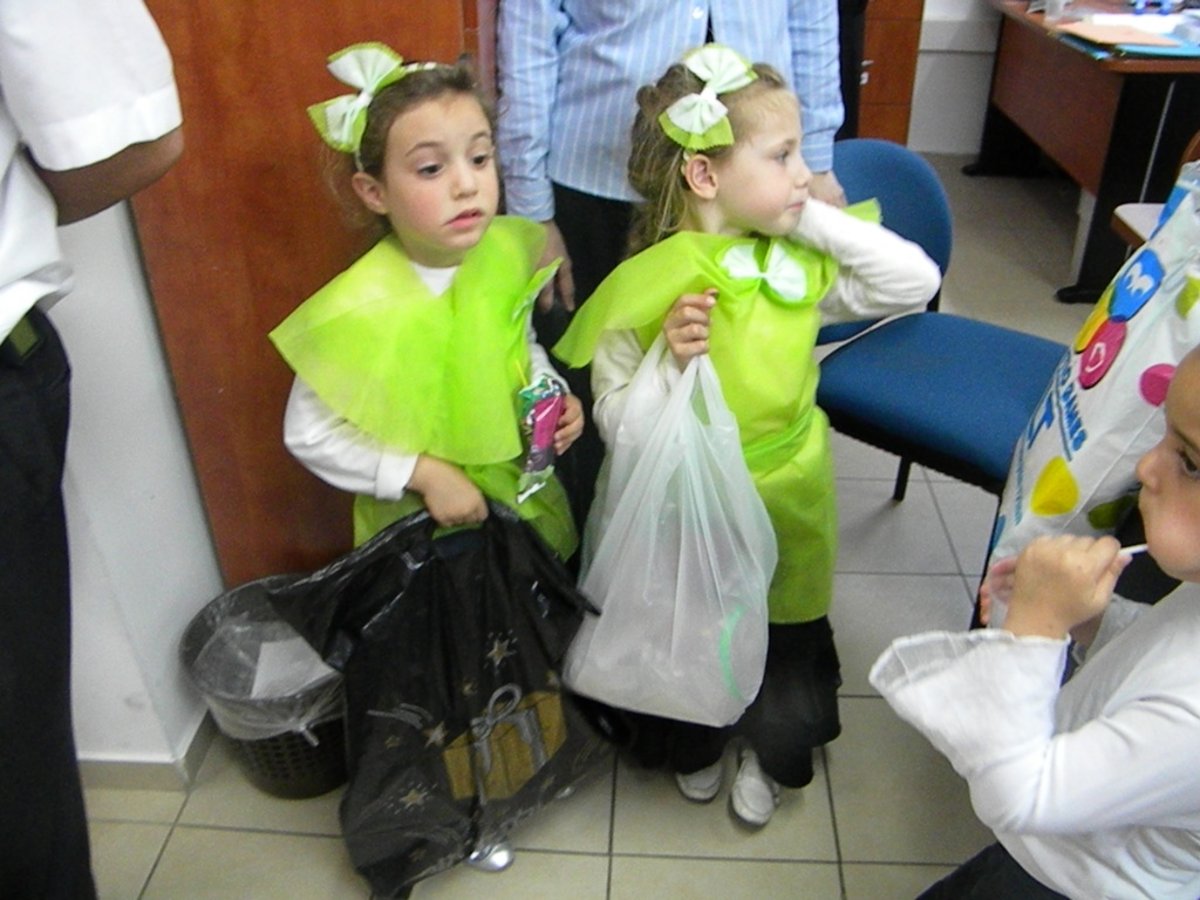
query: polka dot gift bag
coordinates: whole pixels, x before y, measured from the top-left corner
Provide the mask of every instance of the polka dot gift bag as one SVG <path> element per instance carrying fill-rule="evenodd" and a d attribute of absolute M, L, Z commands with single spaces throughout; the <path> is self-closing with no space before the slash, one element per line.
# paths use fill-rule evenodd
<path fill-rule="evenodd" d="M 1165 428 L 1162 404 L 1177 362 L 1200 338 L 1200 162 L 1185 166 L 1154 233 L 1126 262 L 1106 290 L 1058 366 L 1015 451 L 993 536 L 992 560 L 1015 554 L 1035 536 L 1051 533 L 1100 534 L 1110 532 L 1136 501 L 1136 463 L 1161 437 Z"/>

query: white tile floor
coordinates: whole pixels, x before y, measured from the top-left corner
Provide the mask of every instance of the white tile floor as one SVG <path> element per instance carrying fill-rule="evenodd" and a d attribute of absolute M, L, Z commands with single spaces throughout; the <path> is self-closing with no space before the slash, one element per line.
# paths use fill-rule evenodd
<path fill-rule="evenodd" d="M 706 806 L 683 801 L 668 777 L 618 766 L 516 831 L 517 863 L 503 875 L 484 875 L 461 867 L 419 884 L 414 898 L 610 898 L 795 898 L 865 900 L 909 898 L 990 840 L 970 811 L 966 790 L 942 758 L 895 716 L 867 684 L 866 673 L 877 654 L 896 635 L 932 627 L 965 628 L 995 504 L 984 492 L 919 470 L 902 505 L 890 502 L 893 458 L 837 437 L 841 518 L 841 547 L 833 618 L 843 666 L 842 735 L 821 754 L 815 781 L 801 792 L 788 792 L 771 825 L 757 832 L 741 827 L 730 817 L 724 797 Z M 371 891 L 350 865 L 340 840 L 336 812 L 338 792 L 305 802 L 280 800 L 261 793 L 244 780 L 223 740 L 217 740 L 189 794 L 111 789 L 87 791 L 95 870 L 104 900 L 197 898 L 368 898 Z M 943 308 L 1067 341 L 1081 325 L 1088 309 L 1055 303 L 1052 291 L 1068 281 L 1077 192 L 1055 179 L 969 179 L 959 173 L 963 157 L 931 157 L 946 182 L 956 219 L 954 259 L 943 292 Z"/>

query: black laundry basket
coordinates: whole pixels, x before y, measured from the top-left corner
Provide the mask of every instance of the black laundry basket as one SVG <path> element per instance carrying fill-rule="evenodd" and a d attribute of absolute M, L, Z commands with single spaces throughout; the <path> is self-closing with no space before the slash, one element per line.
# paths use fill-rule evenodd
<path fill-rule="evenodd" d="M 340 673 L 315 671 L 313 682 L 282 692 L 255 694 L 259 661 L 267 647 L 287 645 L 310 653 L 297 632 L 277 615 L 267 599 L 269 588 L 291 580 L 289 576 L 271 576 L 236 588 L 213 599 L 190 622 L 182 638 L 179 651 L 186 671 L 198 688 L 222 734 L 231 741 L 245 775 L 258 789 L 283 798 L 308 798 L 327 792 L 347 782 L 342 685 Z M 323 666 L 314 650 L 310 652 L 316 665 Z"/>

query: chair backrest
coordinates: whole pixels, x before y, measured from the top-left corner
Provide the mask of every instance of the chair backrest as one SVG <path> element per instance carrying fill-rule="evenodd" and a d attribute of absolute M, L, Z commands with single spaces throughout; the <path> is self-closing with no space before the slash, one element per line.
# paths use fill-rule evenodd
<path fill-rule="evenodd" d="M 902 145 L 881 139 L 856 138 L 835 142 L 833 146 L 833 170 L 851 203 L 876 197 L 881 206 L 883 224 L 896 233 L 920 245 L 945 274 L 950 261 L 952 243 L 952 219 L 948 199 L 938 174 L 922 156 Z M 845 340 L 872 324 L 854 322 L 825 326 L 818 337 L 819 343 Z"/>

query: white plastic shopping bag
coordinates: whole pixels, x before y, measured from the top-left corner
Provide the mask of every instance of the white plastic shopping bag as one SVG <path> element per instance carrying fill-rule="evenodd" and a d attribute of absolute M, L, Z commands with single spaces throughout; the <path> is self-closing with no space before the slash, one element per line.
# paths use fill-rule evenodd
<path fill-rule="evenodd" d="M 1037 535 L 1065 533 L 1089 535 L 1110 533 L 1136 499 L 1136 465 L 1141 456 L 1161 439 L 1165 426 L 1161 405 L 1175 367 L 1188 350 L 1200 343 L 1200 190 L 1195 184 L 1200 163 L 1185 168 L 1157 228 L 1148 241 L 1130 257 L 1106 289 L 1056 371 L 1015 452 L 996 527 L 993 560 L 1013 555 Z"/>
<path fill-rule="evenodd" d="M 649 388 L 667 348 L 661 336 L 647 354 L 628 389 L 628 401 L 589 515 L 581 589 L 601 610 L 601 616 L 586 618 L 568 651 L 563 670 L 565 683 L 576 692 L 618 707 L 713 726 L 725 726 L 737 720 L 757 694 L 763 676 L 767 645 L 767 592 L 778 558 L 773 528 L 742 456 L 736 421 L 723 400 L 717 376 L 707 355 L 692 359 L 663 406 L 656 390 Z"/>

